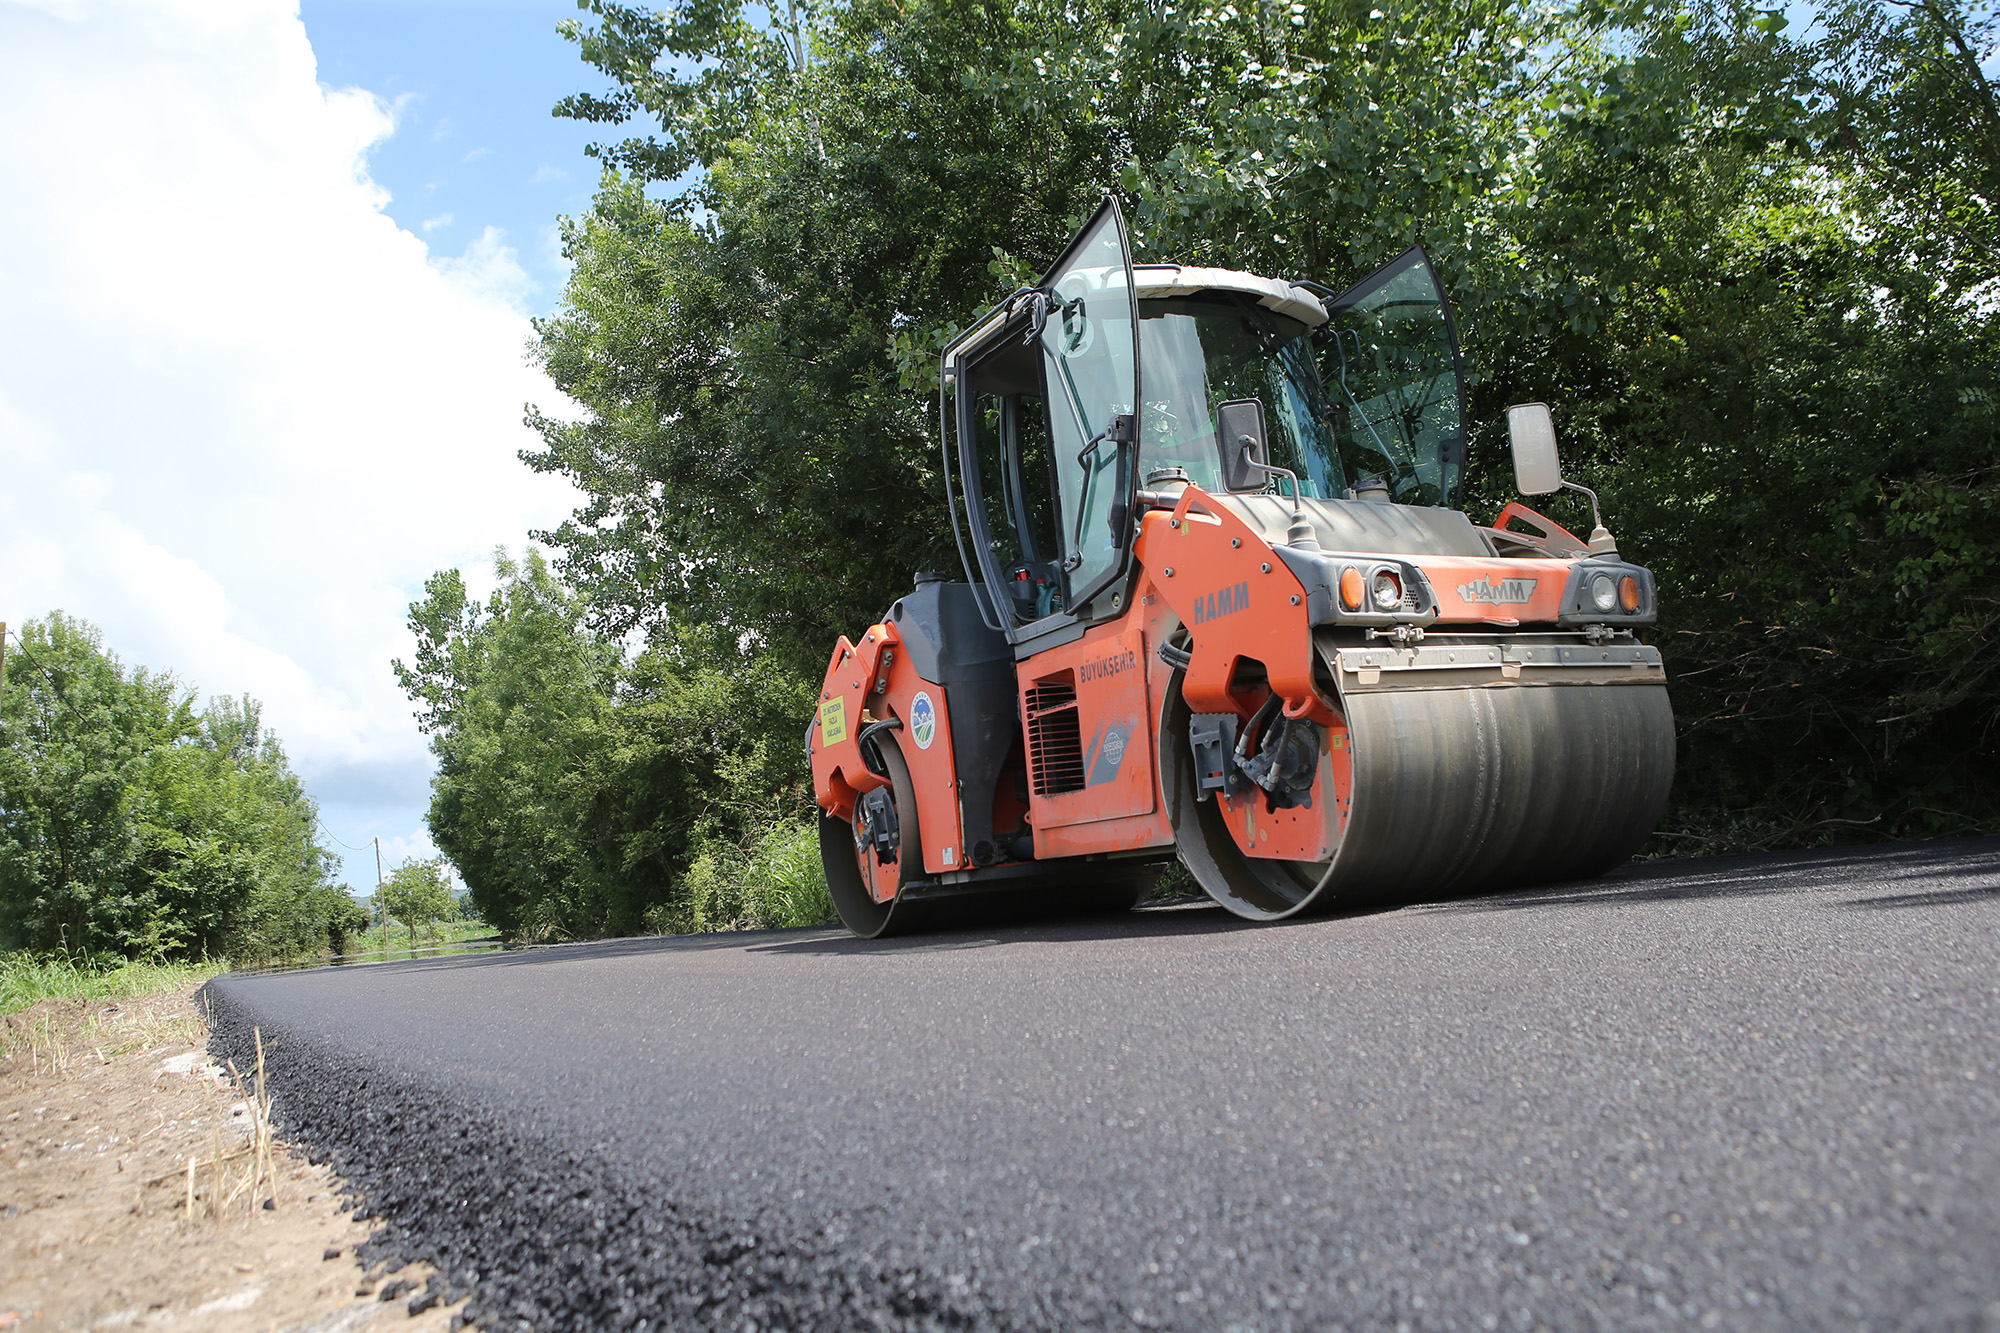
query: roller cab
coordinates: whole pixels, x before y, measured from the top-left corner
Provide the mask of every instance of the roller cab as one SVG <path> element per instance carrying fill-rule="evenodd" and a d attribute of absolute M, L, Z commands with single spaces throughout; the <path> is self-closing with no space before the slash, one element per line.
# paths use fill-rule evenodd
<path fill-rule="evenodd" d="M 1481 527 L 1457 508 L 1464 460 L 1463 379 L 1452 316 L 1427 256 L 1414 248 L 1345 293 L 1225 270 L 1131 263 L 1122 216 L 1109 200 L 1038 283 L 1013 295 L 945 350 L 946 474 L 966 577 L 927 575 L 876 624 L 835 646 L 808 736 L 829 883 L 844 921 L 864 936 L 911 928 L 970 897 L 1125 906 L 1174 858 L 1224 907 L 1255 920 L 1597 874 L 1631 855 L 1656 826 L 1673 778 L 1673 726 L 1659 654 L 1642 637 L 1658 614 L 1651 572 L 1622 559 L 1601 519 L 1584 539 L 1518 502 Z M 1544 405 L 1510 409 L 1518 481 L 1525 496 L 1566 489 Z"/>

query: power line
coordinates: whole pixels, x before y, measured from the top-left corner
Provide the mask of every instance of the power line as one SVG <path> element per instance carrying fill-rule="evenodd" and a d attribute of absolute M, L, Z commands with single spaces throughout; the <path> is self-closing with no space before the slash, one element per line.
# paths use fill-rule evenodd
<path fill-rule="evenodd" d="M 328 829 L 323 820 L 316 818 L 315 823 L 321 833 L 344 848 L 355 851 L 365 851 L 369 849 L 367 845 L 358 846 L 346 843 L 335 835 Z"/>

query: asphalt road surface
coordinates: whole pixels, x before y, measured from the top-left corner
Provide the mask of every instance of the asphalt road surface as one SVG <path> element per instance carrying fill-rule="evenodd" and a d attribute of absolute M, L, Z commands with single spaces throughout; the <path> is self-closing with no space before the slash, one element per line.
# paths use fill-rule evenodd
<path fill-rule="evenodd" d="M 821 930 L 627 941 L 214 982 L 215 1039 L 241 1060 L 260 1026 L 283 1124 L 342 1169 L 383 1224 L 382 1251 L 435 1261 L 486 1328 L 1730 1328 L 2000 1329 L 2000 839 L 1905 844 L 1875 851 L 1654 863 L 1583 884 L 1289 925 L 1247 926 L 1208 906 L 873 943 Z"/>

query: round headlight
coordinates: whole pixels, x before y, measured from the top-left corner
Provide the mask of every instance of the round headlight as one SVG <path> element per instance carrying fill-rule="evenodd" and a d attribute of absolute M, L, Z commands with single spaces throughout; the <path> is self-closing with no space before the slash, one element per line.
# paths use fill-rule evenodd
<path fill-rule="evenodd" d="M 1620 580 L 1618 588 L 1620 606 L 1627 613 L 1636 613 L 1640 605 L 1640 591 L 1638 583 L 1634 577 L 1627 575 Z"/>
<path fill-rule="evenodd" d="M 1358 611 L 1362 608 L 1364 599 L 1364 579 L 1359 570 L 1351 566 L 1344 568 L 1340 577 L 1340 596 L 1343 607 L 1350 612 Z"/>
<path fill-rule="evenodd" d="M 1375 573 L 1372 583 L 1372 598 L 1377 609 L 1383 612 L 1393 611 L 1401 605 L 1403 592 L 1400 579 L 1395 571 L 1382 568 Z"/>
<path fill-rule="evenodd" d="M 1598 612 L 1607 613 L 1611 611 L 1616 603 L 1618 595 L 1616 583 L 1610 575 L 1599 574 L 1592 579 L 1589 591 L 1591 603 Z"/>

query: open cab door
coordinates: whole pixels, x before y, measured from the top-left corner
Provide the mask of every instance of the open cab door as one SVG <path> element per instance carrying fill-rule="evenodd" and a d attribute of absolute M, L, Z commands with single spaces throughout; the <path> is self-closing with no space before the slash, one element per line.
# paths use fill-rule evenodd
<path fill-rule="evenodd" d="M 942 357 L 942 383 L 954 406 L 945 410 L 946 484 L 952 481 L 954 437 L 970 543 L 960 547 L 968 579 L 981 594 L 982 615 L 1012 643 L 1073 630 L 1102 615 L 1090 603 L 1129 571 L 1139 454 L 1136 407 L 1139 379 L 1137 303 L 1125 224 L 1115 200 L 1106 200 L 1037 284 L 1017 291 L 947 346 Z"/>
<path fill-rule="evenodd" d="M 1117 200 L 1108 197 L 1036 286 L 1046 305 L 1038 321 L 1046 384 L 1049 438 L 1056 468 L 1064 606 L 1080 615 L 1091 599 L 1123 576 L 1128 568 L 1138 457 L 1139 330 L 1135 286 L 1127 232 Z"/>
<path fill-rule="evenodd" d="M 1370 276 L 1325 302 L 1330 321 L 1319 332 L 1324 383 L 1331 398 L 1337 446 L 1357 491 L 1364 489 L 1360 478 L 1379 477 L 1396 503 L 1456 507 L 1465 464 L 1464 383 L 1461 357 L 1452 314 L 1426 252 L 1415 245 Z"/>

